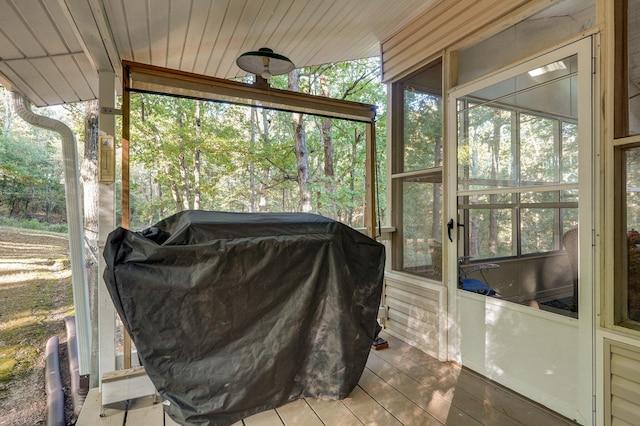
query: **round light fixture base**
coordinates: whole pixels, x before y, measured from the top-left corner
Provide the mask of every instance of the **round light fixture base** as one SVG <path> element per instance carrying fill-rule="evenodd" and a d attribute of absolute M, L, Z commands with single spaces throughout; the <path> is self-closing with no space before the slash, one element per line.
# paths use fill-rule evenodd
<path fill-rule="evenodd" d="M 273 50 L 268 48 L 261 48 L 258 50 L 244 53 L 237 58 L 236 63 L 239 68 L 247 72 L 263 78 L 267 80 L 274 75 L 278 75 L 285 74 L 293 70 L 295 66 L 291 60 L 284 56 L 273 52 Z"/>

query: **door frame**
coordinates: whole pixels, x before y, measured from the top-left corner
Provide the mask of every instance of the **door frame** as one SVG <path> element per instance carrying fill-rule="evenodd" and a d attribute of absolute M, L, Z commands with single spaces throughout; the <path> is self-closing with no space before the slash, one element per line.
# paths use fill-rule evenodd
<path fill-rule="evenodd" d="M 578 115 L 579 163 L 579 233 L 580 249 L 579 284 L 579 316 L 578 320 L 566 319 L 575 324 L 577 336 L 576 361 L 576 384 L 579 394 L 575 407 L 568 408 L 561 405 L 553 406 L 554 402 L 546 399 L 542 392 L 538 393 L 535 389 L 513 389 L 565 415 L 586 424 L 593 424 L 595 365 L 594 343 L 595 339 L 594 305 L 595 299 L 595 222 L 597 211 L 593 203 L 596 193 L 597 175 L 596 128 L 598 121 L 594 86 L 597 82 L 594 57 L 595 45 L 592 37 L 586 37 L 571 43 L 557 47 L 503 68 L 493 73 L 447 91 L 444 153 L 445 165 L 444 181 L 445 193 L 444 224 L 451 218 L 457 219 L 457 99 L 475 91 L 559 59 L 578 54 L 578 84 L 577 93 L 588 98 L 588 102 L 580 98 Z M 455 225 L 453 243 L 446 240 L 447 264 L 443 271 L 448 293 L 448 359 L 463 364 L 461 332 L 461 317 L 464 313 L 459 309 L 461 297 L 473 297 L 477 295 L 465 295 L 463 291 L 458 289 L 457 280 L 458 271 L 457 264 L 459 234 Z M 506 309 L 511 302 L 491 300 Z M 518 308 L 526 318 L 528 309 L 538 314 L 533 308 Z"/>

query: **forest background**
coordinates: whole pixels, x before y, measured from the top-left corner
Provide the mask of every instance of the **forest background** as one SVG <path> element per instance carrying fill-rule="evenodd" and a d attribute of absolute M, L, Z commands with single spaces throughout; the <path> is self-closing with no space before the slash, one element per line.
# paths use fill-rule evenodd
<path fill-rule="evenodd" d="M 243 106 L 148 94 L 134 94 L 131 99 L 131 229 L 142 229 L 176 212 L 191 209 L 249 212 L 276 211 L 301 211 L 318 213 L 356 227 L 363 227 L 365 187 L 365 126 L 361 123 Z M 2 88 L 0 97 L 0 224 L 65 231 L 66 213 L 65 209 L 63 165 L 59 135 L 26 124 L 18 118 L 11 105 L 11 94 Z M 273 77 L 270 82 L 272 87 L 377 105 L 376 139 L 379 215 L 385 215 L 384 190 L 386 143 L 386 87 L 380 82 L 379 57 L 294 70 L 287 75 Z M 97 101 L 36 109 L 37 113 L 63 121 L 75 132 L 78 143 L 84 198 L 86 232 L 90 240 L 96 229 L 90 218 L 97 215 Z M 118 223 L 121 216 L 118 187 L 116 191 Z"/>

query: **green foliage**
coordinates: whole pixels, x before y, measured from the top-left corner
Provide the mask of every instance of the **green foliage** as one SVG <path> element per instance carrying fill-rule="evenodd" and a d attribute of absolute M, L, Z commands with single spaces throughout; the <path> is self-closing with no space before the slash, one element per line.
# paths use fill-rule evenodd
<path fill-rule="evenodd" d="M 466 253 L 477 258 L 490 258 L 543 253 L 561 249 L 561 234 L 577 225 L 577 210 L 570 203 L 578 201 L 570 196 L 569 191 L 519 191 L 522 186 L 576 183 L 578 152 L 576 124 L 562 119 L 540 115 L 505 106 L 496 107 L 489 104 L 478 104 L 468 101 L 460 113 L 460 121 L 458 153 L 458 172 L 461 189 L 478 189 L 515 188 L 514 193 L 469 196 L 465 203 L 473 206 L 466 207 L 468 218 L 468 238 Z"/>
<path fill-rule="evenodd" d="M 442 158 L 442 101 L 440 97 L 431 94 L 406 90 L 405 94 L 404 115 L 404 171 L 410 171 L 441 166 Z"/>
<path fill-rule="evenodd" d="M 40 143 L 25 139 L 15 139 L 11 137 L 0 137 L 0 213 L 9 217 L 26 219 L 38 216 L 45 222 L 51 222 L 54 216 L 59 217 L 64 213 L 64 187 L 62 183 L 62 168 L 59 154 L 56 147 L 49 141 L 44 141 Z"/>
<path fill-rule="evenodd" d="M 2 221 L 16 220 L 18 224 L 34 229 L 46 229 L 47 225 L 40 226 L 39 223 L 57 225 L 65 221 L 66 216 L 64 186 L 63 162 L 59 137 L 56 133 L 35 127 L 20 119 L 11 106 L 11 94 L 0 86 L 0 217 Z M 80 104 L 74 106 L 54 107 L 34 109 L 34 112 L 68 123 L 72 129 L 82 129 L 83 125 L 80 112 Z M 65 231 L 66 227 L 62 224 L 57 231 Z"/>
<path fill-rule="evenodd" d="M 148 94 L 134 94 L 131 99 L 131 228 L 147 227 L 162 218 L 181 210 L 197 208 L 207 210 L 244 211 L 298 211 L 302 202 L 291 113 L 243 106 Z M 312 198 L 312 211 L 337 219 L 354 226 L 362 226 L 364 213 L 366 140 L 364 124 L 304 115 L 301 120 L 304 130 L 308 159 L 309 180 L 304 183 Z M 378 186 L 384 190 L 385 132 L 384 106 L 386 102 L 385 86 L 379 82 L 379 63 L 376 58 L 362 61 L 327 65 L 300 70 L 299 91 L 379 105 L 377 133 L 379 167 Z M 278 76 L 271 80 L 272 87 L 287 89 L 287 76 Z M 384 193 L 378 199 L 384 202 Z"/>
<path fill-rule="evenodd" d="M 29 229 L 34 230 L 65 234 L 68 233 L 68 226 L 65 224 L 51 224 L 39 221 L 38 219 L 23 219 L 12 217 L 8 217 L 0 216 L 0 226 L 3 226 L 13 228 Z"/>

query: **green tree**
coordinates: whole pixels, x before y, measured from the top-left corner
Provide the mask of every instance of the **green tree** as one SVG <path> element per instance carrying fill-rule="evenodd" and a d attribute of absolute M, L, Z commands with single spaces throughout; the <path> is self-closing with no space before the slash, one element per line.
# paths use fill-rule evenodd
<path fill-rule="evenodd" d="M 358 123 L 236 105 L 146 94 L 134 94 L 131 99 L 131 190 L 132 226 L 148 226 L 164 216 L 189 208 L 236 211 L 312 211 L 362 227 L 364 197 L 365 125 Z M 374 59 L 355 63 L 335 64 L 298 70 L 292 83 L 298 91 L 379 104 L 383 112 L 386 99 L 384 88 L 376 78 L 379 63 Z M 272 87 L 287 88 L 289 76 L 278 76 L 271 79 Z M 384 126 L 378 128 L 379 153 L 384 153 Z"/>

